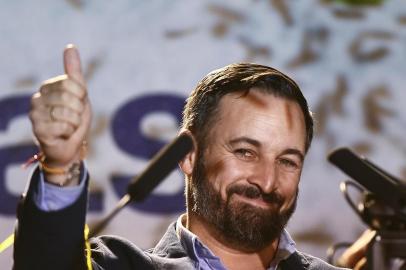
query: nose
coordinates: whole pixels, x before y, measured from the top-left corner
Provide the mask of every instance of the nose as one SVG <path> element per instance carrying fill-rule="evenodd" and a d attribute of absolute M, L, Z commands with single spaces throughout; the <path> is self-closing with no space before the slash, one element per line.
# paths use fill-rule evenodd
<path fill-rule="evenodd" d="M 248 178 L 248 182 L 251 184 L 255 185 L 262 190 L 263 193 L 268 194 L 276 190 L 277 189 L 278 177 L 277 168 L 276 168 L 274 163 L 270 162 L 261 162 L 257 164 L 256 168 L 254 168 L 254 171 L 250 178 Z"/>

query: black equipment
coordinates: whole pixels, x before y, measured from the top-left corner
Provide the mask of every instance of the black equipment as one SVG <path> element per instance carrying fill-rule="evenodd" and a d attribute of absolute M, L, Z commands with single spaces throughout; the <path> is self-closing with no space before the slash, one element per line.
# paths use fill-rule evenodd
<path fill-rule="evenodd" d="M 383 170 L 365 158 L 357 155 L 347 148 L 339 148 L 331 153 L 328 157 L 328 160 L 353 179 L 359 183 L 348 181 L 341 183 L 340 187 L 346 199 L 350 205 L 360 217 L 371 229 L 376 230 L 376 235 L 368 247 L 366 256 L 367 258 L 366 270 L 402 270 L 406 269 L 406 184 Z M 356 206 L 351 199 L 347 190 L 350 185 L 362 193 L 362 201 Z"/>

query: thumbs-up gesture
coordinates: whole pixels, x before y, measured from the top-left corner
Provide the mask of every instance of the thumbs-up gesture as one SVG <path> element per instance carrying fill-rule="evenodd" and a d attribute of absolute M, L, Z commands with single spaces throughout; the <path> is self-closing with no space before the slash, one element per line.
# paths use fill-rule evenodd
<path fill-rule="evenodd" d="M 72 45 L 68 45 L 64 51 L 63 60 L 64 64 L 65 74 L 46 80 L 37 92 L 32 96 L 31 103 L 30 118 L 34 134 L 40 145 L 41 150 L 45 157 L 43 161 L 44 168 L 52 168 L 45 171 L 47 181 L 56 184 L 62 184 L 65 180 L 66 176 L 61 173 L 51 173 L 54 171 L 68 171 L 72 166 L 80 161 L 81 155 L 81 149 L 89 129 L 91 121 L 91 108 L 87 93 L 86 84 L 82 71 L 78 49 Z M 78 181 L 73 181 L 70 185 L 77 184 Z"/>

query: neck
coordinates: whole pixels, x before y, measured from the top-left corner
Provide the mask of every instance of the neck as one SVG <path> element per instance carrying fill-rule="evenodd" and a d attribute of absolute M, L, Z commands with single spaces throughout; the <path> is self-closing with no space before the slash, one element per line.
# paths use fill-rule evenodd
<path fill-rule="evenodd" d="M 199 237 L 199 240 L 211 250 L 220 259 L 227 269 L 235 270 L 246 269 L 267 269 L 270 265 L 277 251 L 279 239 L 276 239 L 271 243 L 265 247 L 257 250 L 245 250 L 237 246 L 233 246 L 223 237 L 219 231 L 200 217 L 193 213 L 188 212 L 185 227 Z"/>

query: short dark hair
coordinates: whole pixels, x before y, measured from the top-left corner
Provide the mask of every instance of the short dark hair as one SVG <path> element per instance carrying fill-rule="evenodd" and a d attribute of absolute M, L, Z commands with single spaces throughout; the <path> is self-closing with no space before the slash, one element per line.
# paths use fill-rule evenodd
<path fill-rule="evenodd" d="M 199 147 L 203 146 L 218 109 L 219 102 L 224 95 L 237 92 L 244 92 L 248 93 L 253 87 L 261 89 L 261 91 L 296 102 L 300 107 L 304 115 L 306 130 L 306 140 L 305 147 L 306 153 L 309 148 L 313 137 L 313 119 L 306 100 L 297 84 L 289 77 L 276 69 L 263 65 L 248 63 L 236 63 L 224 67 L 211 72 L 200 81 L 187 100 L 184 108 L 183 115 L 182 129 L 189 130 L 195 137 Z"/>

